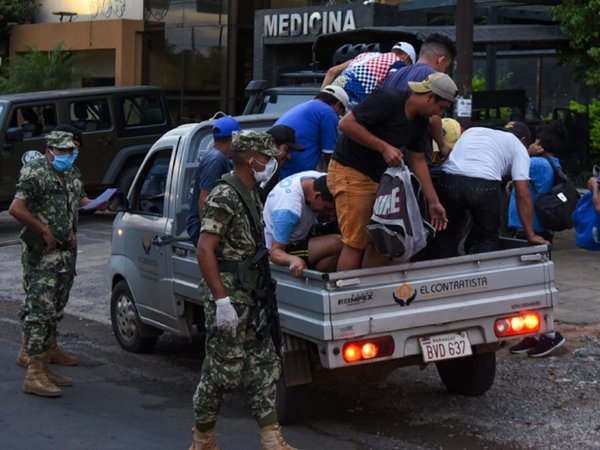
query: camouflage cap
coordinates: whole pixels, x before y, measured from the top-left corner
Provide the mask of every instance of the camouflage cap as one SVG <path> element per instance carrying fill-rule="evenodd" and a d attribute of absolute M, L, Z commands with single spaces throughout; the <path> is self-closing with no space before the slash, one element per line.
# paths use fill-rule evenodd
<path fill-rule="evenodd" d="M 75 148 L 76 144 L 73 139 L 74 137 L 72 133 L 64 131 L 53 131 L 48 134 L 45 137 L 48 147 L 53 148 L 64 149 L 68 149 Z"/>
<path fill-rule="evenodd" d="M 244 130 L 240 131 L 232 132 L 232 152 L 246 152 L 253 151 L 262 153 L 268 156 L 274 157 L 278 155 L 278 150 L 273 144 L 271 135 L 264 132 L 260 132 L 252 130 Z"/>

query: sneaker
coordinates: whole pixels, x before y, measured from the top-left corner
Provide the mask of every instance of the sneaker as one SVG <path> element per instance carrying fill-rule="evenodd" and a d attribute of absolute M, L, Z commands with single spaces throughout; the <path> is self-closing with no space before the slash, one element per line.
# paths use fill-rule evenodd
<path fill-rule="evenodd" d="M 561 346 L 565 343 L 565 339 L 559 332 L 555 332 L 554 338 L 550 338 L 545 335 L 541 335 L 537 346 L 532 350 L 528 352 L 528 356 L 536 358 L 537 357 L 542 357 L 547 355 L 557 348 Z"/>
<path fill-rule="evenodd" d="M 539 341 L 537 336 L 532 337 L 526 337 L 517 344 L 511 347 L 510 347 L 509 351 L 513 354 L 519 354 L 526 353 L 532 350 L 537 346 Z"/>

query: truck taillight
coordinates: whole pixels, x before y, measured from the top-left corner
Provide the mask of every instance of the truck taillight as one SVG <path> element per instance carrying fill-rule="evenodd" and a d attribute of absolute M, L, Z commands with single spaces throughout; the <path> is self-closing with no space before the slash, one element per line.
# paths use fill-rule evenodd
<path fill-rule="evenodd" d="M 348 342 L 344 344 L 342 353 L 344 361 L 349 363 L 383 357 L 392 355 L 394 351 L 394 339 L 390 336 L 384 336 L 368 340 Z"/>
<path fill-rule="evenodd" d="M 524 312 L 519 314 L 495 320 L 495 333 L 497 337 L 505 337 L 538 332 L 541 326 L 541 319 L 539 313 L 535 312 Z"/>

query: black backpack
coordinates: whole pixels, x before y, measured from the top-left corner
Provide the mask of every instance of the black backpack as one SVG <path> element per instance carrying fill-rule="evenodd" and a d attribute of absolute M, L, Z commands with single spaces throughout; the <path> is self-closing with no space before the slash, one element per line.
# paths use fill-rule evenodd
<path fill-rule="evenodd" d="M 549 192 L 538 196 L 534 206 L 541 225 L 546 229 L 554 231 L 560 231 L 573 228 L 573 224 L 571 216 L 576 207 L 579 196 L 579 194 L 574 184 L 566 175 L 566 174 L 555 165 L 551 158 L 546 155 L 542 155 L 550 164 L 554 172 L 554 182 L 553 186 Z"/>

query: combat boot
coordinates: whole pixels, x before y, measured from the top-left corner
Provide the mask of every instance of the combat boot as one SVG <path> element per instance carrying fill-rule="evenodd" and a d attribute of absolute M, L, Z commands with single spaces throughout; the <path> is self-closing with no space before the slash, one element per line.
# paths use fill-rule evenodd
<path fill-rule="evenodd" d="M 62 393 L 58 387 L 50 381 L 46 373 L 46 367 L 48 355 L 45 353 L 34 355 L 29 357 L 28 369 L 23 386 L 23 391 L 26 393 L 47 397 L 59 397 Z"/>
<path fill-rule="evenodd" d="M 73 366 L 79 364 L 80 360 L 77 356 L 71 355 L 66 353 L 58 346 L 57 341 L 57 333 L 55 329 L 51 336 L 51 340 L 49 352 L 50 356 L 50 362 L 56 364 L 60 365 Z"/>
<path fill-rule="evenodd" d="M 278 423 L 260 428 L 260 432 L 261 446 L 262 450 L 298 450 L 286 443 L 281 433 L 281 429 Z"/>
<path fill-rule="evenodd" d="M 71 378 L 59 374 L 51 370 L 50 365 L 50 357 L 49 352 L 46 352 L 46 362 L 45 366 L 46 374 L 48 378 L 55 386 L 62 387 L 69 387 L 73 385 L 73 382 Z"/>
<path fill-rule="evenodd" d="M 24 334 L 23 333 L 22 338 L 21 347 L 19 351 L 17 359 L 17 363 L 19 366 L 26 367 L 28 366 L 28 348 L 27 350 L 28 343 L 26 339 Z"/>
<path fill-rule="evenodd" d="M 200 432 L 195 427 L 192 429 L 193 433 L 193 441 L 191 446 L 188 450 L 220 450 L 216 443 L 215 429 L 213 428 L 205 432 Z"/>

